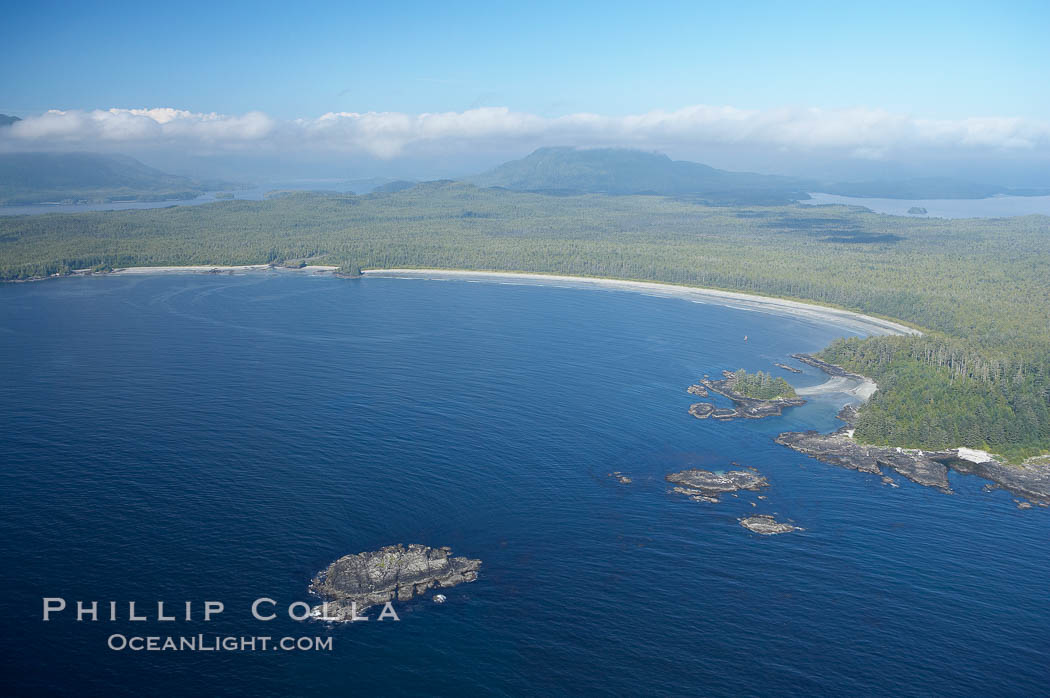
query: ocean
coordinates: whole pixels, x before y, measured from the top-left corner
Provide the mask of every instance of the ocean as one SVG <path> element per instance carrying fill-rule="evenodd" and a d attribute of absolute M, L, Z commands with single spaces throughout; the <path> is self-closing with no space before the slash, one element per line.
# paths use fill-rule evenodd
<path fill-rule="evenodd" d="M 1046 509 L 1018 510 L 1009 493 L 983 490 L 981 479 L 951 474 L 954 495 L 823 464 L 772 442 L 781 430 L 838 428 L 834 414 L 850 397 L 826 393 L 780 417 L 722 423 L 690 417 L 687 385 L 725 368 L 770 371 L 802 387 L 826 378 L 806 365 L 798 376 L 772 366 L 856 330 L 819 321 L 621 291 L 483 281 L 258 274 L 103 277 L 0 285 L 0 451 L 3 455 L 1 532 L 4 694 L 157 695 L 979 695 L 1039 695 L 1050 685 L 1050 519 Z M 317 602 L 306 590 L 313 575 L 338 557 L 397 543 L 423 543 L 483 561 L 478 581 L 445 590 L 444 605 L 425 597 L 393 604 L 400 619 L 336 625 L 288 618 L 289 604 Z M 297 651 L 155 651 L 109 648 L 114 636 L 305 637 L 331 646 Z M 771 481 L 768 490 L 701 504 L 670 492 L 664 475 L 690 467 L 718 470 L 754 466 Z M 795 522 L 804 530 L 769 538 L 746 531 L 737 519 L 757 513 Z M 157 621 L 156 601 L 180 610 L 191 601 L 193 620 Z M 278 618 L 261 623 L 249 612 L 254 599 L 273 598 Z M 75 601 L 100 601 L 99 621 L 76 621 Z M 63 598 L 69 607 L 42 621 L 43 598 Z M 207 599 L 224 603 L 223 613 L 205 623 L 200 612 Z M 150 618 L 129 622 L 129 600 Z M 118 621 L 107 621 L 110 601 L 118 601 Z M 608 476 L 613 470 L 633 478 L 629 485 Z"/>
<path fill-rule="evenodd" d="M 811 199 L 799 203 L 803 205 L 844 205 L 865 207 L 876 213 L 907 217 L 956 219 L 965 218 L 998 218 L 1039 214 L 1050 215 L 1050 196 L 1020 196 L 1004 195 L 975 199 L 897 199 L 866 197 L 852 197 L 823 193 L 810 193 Z M 925 214 L 908 214 L 909 209 L 914 207 L 927 209 Z"/>

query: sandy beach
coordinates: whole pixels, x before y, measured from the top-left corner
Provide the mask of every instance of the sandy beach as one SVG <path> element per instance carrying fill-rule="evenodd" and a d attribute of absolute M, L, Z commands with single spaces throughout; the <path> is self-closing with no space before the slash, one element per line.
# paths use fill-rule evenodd
<path fill-rule="evenodd" d="M 797 394 L 804 397 L 832 393 L 848 394 L 856 397 L 863 402 L 868 400 L 877 391 L 877 385 L 873 380 L 865 378 L 864 380 L 844 377 L 831 377 L 826 381 L 817 385 L 795 389 Z"/>
<path fill-rule="evenodd" d="M 921 335 L 920 331 L 895 322 L 855 312 L 795 301 L 757 295 L 660 283 L 528 273 L 461 271 L 430 269 L 376 269 L 363 271 L 363 275 L 389 278 L 452 279 L 512 282 L 529 284 L 588 287 L 639 292 L 657 296 L 680 298 L 700 303 L 711 303 L 755 311 L 809 319 L 846 327 L 861 333 L 873 335 Z"/>
<path fill-rule="evenodd" d="M 870 335 L 922 335 L 921 331 L 892 321 L 856 312 L 797 301 L 758 295 L 661 283 L 531 273 L 467 271 L 431 269 L 365 269 L 362 274 L 369 277 L 480 281 L 632 291 L 654 296 L 686 299 L 698 303 L 711 303 L 748 310 L 801 318 L 832 324 Z M 264 264 L 230 266 L 214 265 L 130 267 L 116 269 L 108 274 L 128 275 L 203 273 L 292 272 L 323 274 L 336 271 L 339 266 L 311 265 L 300 268 L 289 268 Z"/>

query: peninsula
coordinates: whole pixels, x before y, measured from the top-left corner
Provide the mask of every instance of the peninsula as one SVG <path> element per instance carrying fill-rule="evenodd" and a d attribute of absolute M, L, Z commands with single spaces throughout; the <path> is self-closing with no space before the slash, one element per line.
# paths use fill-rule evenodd
<path fill-rule="evenodd" d="M 1050 463 L 1029 462 L 1008 466 L 982 450 L 960 447 L 936 450 L 913 449 L 867 445 L 855 441 L 856 423 L 861 414 L 855 406 L 847 404 L 836 415 L 846 424 L 832 433 L 824 434 L 815 431 L 783 432 L 776 437 L 776 442 L 826 463 L 881 476 L 886 484 L 893 484 L 892 478 L 884 476 L 883 469 L 890 470 L 918 484 L 952 493 L 948 477 L 948 470 L 974 475 L 991 481 L 994 485 L 1042 506 L 1050 506 Z M 793 358 L 820 369 L 832 377 L 827 384 L 834 384 L 834 389 L 859 395 L 866 401 L 875 391 L 874 383 L 865 377 L 806 354 L 794 354 Z M 859 382 L 861 389 L 849 389 L 847 381 Z M 1019 508 L 1028 508 L 1028 502 L 1020 501 Z"/>

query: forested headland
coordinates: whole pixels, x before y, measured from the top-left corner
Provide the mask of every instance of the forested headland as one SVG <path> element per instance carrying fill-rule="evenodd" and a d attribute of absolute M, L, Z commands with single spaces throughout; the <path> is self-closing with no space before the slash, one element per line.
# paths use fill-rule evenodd
<path fill-rule="evenodd" d="M 1050 217 L 969 220 L 915 219 L 879 215 L 847 207 L 757 206 L 711 207 L 660 196 L 554 196 L 480 188 L 465 183 L 433 182 L 394 192 L 368 195 L 292 194 L 265 202 L 229 201 L 193 207 L 0 218 L 0 277 L 10 280 L 44 277 L 90 267 L 280 263 L 305 261 L 354 268 L 424 267 L 541 272 L 667 282 L 777 296 L 827 304 L 907 322 L 925 329 L 922 337 L 880 337 L 834 343 L 821 357 L 876 379 L 881 389 L 861 412 L 856 435 L 867 442 L 934 449 L 955 446 L 983 448 L 1015 460 L 1050 450 Z"/>

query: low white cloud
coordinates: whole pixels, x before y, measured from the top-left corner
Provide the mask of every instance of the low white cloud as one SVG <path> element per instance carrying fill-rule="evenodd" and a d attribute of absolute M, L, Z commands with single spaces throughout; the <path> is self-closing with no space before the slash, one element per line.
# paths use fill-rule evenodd
<path fill-rule="evenodd" d="M 250 112 L 238 117 L 213 113 L 197 113 L 169 108 L 151 109 L 118 109 L 83 111 L 50 110 L 40 115 L 30 116 L 13 124 L 3 136 L 3 140 L 9 143 L 68 145 L 86 145 L 97 144 L 104 149 L 108 144 L 131 143 L 136 144 L 195 143 L 224 145 L 263 141 L 275 132 L 278 123 L 261 112 Z"/>
<path fill-rule="evenodd" d="M 832 151 L 867 160 L 924 149 L 1050 154 L 1050 122 L 1015 118 L 922 119 L 877 109 L 786 108 L 761 110 L 699 105 L 681 109 L 615 117 L 580 112 L 552 119 L 492 106 L 460 112 L 410 114 L 391 112 L 332 112 L 319 117 L 280 121 L 258 111 L 237 115 L 192 112 L 170 108 L 51 111 L 28 117 L 0 131 L 0 148 L 11 149 L 72 147 L 103 150 L 130 147 L 175 147 L 208 152 L 256 149 L 277 152 L 303 151 L 356 154 L 385 159 L 408 155 L 473 152 L 482 149 L 509 151 L 544 145 L 625 146 L 672 151 L 714 145 L 772 149 L 808 153 Z"/>

